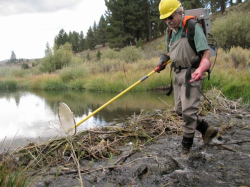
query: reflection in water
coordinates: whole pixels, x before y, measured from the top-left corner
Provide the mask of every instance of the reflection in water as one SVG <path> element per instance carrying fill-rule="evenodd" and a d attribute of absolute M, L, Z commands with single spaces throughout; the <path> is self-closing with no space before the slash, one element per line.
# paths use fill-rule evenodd
<path fill-rule="evenodd" d="M 59 120 L 57 115 L 59 103 L 62 102 L 66 103 L 74 114 L 76 122 L 78 122 L 87 116 L 117 95 L 117 93 L 97 93 L 93 92 L 71 91 L 49 92 L 40 91 L 38 92 L 16 92 L 0 93 L 0 112 L 1 116 L 0 121 L 0 147 L 4 139 L 4 147 L 8 147 L 13 138 L 12 147 L 16 147 L 16 145 L 25 145 L 30 141 L 35 141 L 37 142 L 46 140 L 56 135 L 60 132 Z M 129 92 L 119 98 L 90 118 L 78 127 L 78 131 L 95 126 L 112 124 L 121 122 L 125 120 L 126 116 L 130 116 L 135 113 L 139 113 L 141 110 L 162 109 L 166 108 L 166 103 L 173 106 L 173 97 L 168 97 L 163 93 L 145 92 L 133 93 Z"/>

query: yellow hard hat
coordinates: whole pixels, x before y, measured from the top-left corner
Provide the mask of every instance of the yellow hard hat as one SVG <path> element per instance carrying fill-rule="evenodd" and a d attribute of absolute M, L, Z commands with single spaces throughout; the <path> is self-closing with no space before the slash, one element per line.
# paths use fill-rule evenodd
<path fill-rule="evenodd" d="M 174 11 L 180 7 L 181 5 L 181 3 L 177 0 L 161 0 L 160 5 L 159 3 L 160 19 L 164 19 L 172 15 Z"/>

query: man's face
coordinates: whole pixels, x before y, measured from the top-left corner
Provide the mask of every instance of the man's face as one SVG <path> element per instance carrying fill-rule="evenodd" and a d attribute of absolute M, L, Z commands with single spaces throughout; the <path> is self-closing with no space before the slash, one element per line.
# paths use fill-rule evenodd
<path fill-rule="evenodd" d="M 172 28 L 177 29 L 181 20 L 181 17 L 182 19 L 181 13 L 176 13 L 175 11 L 172 15 L 165 19 L 165 21 L 170 28 Z"/>

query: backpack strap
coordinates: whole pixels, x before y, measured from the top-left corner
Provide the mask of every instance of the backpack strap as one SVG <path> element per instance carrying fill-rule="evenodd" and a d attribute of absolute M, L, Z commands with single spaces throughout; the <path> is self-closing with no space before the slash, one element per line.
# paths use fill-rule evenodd
<path fill-rule="evenodd" d="M 195 29 L 195 24 L 199 22 L 198 21 L 194 19 L 190 19 L 186 22 L 188 23 L 186 24 L 188 28 L 187 36 L 188 40 L 190 46 L 197 55 L 199 54 L 197 53 L 194 41 Z"/>

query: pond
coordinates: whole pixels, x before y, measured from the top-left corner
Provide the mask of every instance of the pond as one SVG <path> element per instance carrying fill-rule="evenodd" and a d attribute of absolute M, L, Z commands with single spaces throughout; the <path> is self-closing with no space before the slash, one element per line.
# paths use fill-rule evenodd
<path fill-rule="evenodd" d="M 24 91 L 16 91 L 14 92 L 4 92 L 0 93 L 0 112 L 1 116 L 0 121 L 0 152 L 9 149 L 17 148 L 19 146 L 25 146 L 30 142 L 42 143 L 55 136 L 64 136 L 66 133 L 61 133 L 60 124 L 58 116 L 58 107 L 61 102 L 67 104 L 73 113 L 76 123 L 80 121 L 107 102 L 116 96 L 118 93 L 87 92 L 83 91 L 56 91 L 51 92 L 39 91 L 32 92 Z M 124 122 L 129 115 L 138 114 L 143 110 L 164 109 L 169 105 L 173 106 L 174 102 L 173 96 L 167 97 L 164 92 L 128 92 L 120 97 L 83 123 L 77 127 L 78 131 L 101 125 L 111 125 L 116 123 Z"/>

